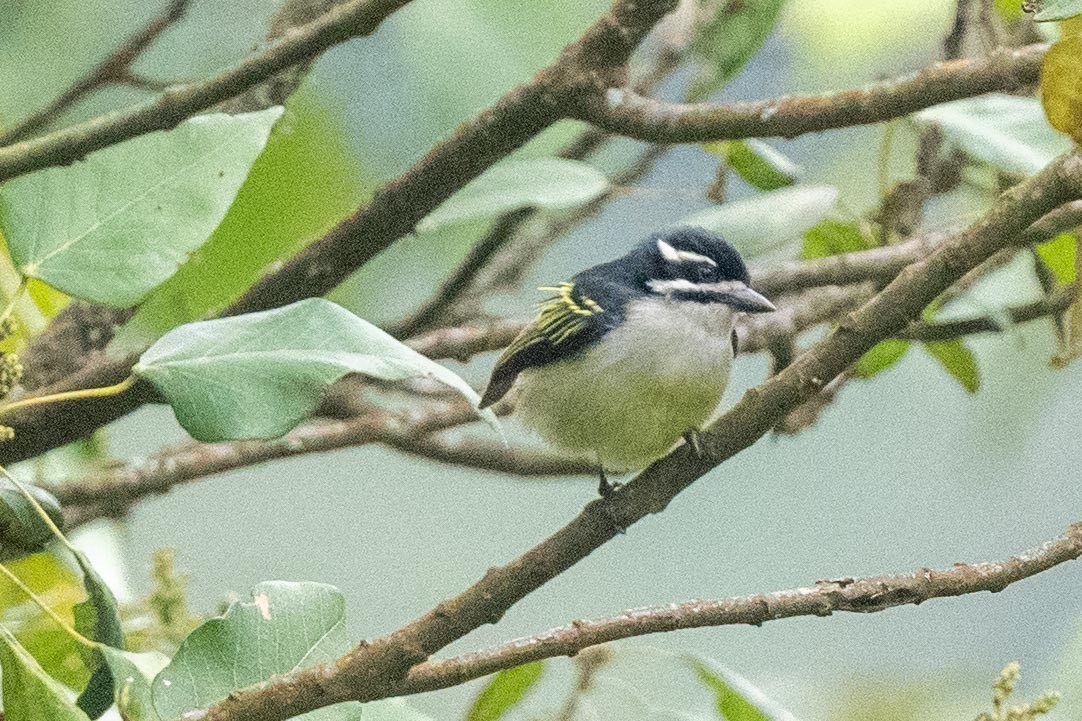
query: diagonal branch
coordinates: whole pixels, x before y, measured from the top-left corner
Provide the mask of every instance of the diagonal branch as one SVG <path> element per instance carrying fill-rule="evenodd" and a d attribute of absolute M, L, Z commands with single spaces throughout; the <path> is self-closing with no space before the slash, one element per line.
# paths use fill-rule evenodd
<path fill-rule="evenodd" d="M 244 92 L 291 66 L 311 60 L 336 44 L 373 33 L 384 19 L 410 0 L 352 0 L 305 25 L 290 31 L 262 53 L 248 58 L 233 68 L 207 81 L 172 87 L 157 98 L 124 111 L 111 113 L 41 137 L 0 148 L 0 182 L 40 169 L 71 163 L 94 151 L 152 131 L 171 129 L 187 118 Z"/>
<path fill-rule="evenodd" d="M 900 331 L 919 316 L 924 308 L 964 274 L 1013 241 L 1026 227 L 1065 202 L 1082 198 L 1082 157 L 1072 152 L 1057 159 L 1042 172 L 1007 191 L 982 219 L 907 269 L 866 304 L 843 320 L 835 331 L 761 386 L 747 392 L 738 404 L 700 436 L 701 455 L 683 446 L 656 462 L 607 498 L 591 501 L 573 521 L 507 565 L 490 569 L 480 581 L 388 636 L 361 645 L 332 664 L 292 674 L 238 692 L 199 715 L 205 721 L 233 721 L 250 718 L 278 721 L 316 708 L 347 700 L 370 700 L 395 693 L 396 686 L 412 666 L 484 624 L 493 623 L 520 600 L 561 574 L 645 516 L 663 511 L 679 493 L 715 467 L 758 440 L 791 411 L 807 400 L 878 342 Z"/>
<path fill-rule="evenodd" d="M 610 132 L 653 143 L 690 143 L 751 137 L 795 137 L 805 133 L 880 122 L 901 117 L 933 105 L 991 92 L 1013 90 L 1036 83 L 1047 44 L 1036 44 L 1017 49 L 1001 49 L 986 57 L 939 62 L 913 75 L 881 82 L 864 89 L 850 90 L 819 96 L 796 97 L 723 105 L 705 103 L 690 105 L 661 103 L 638 95 L 631 90 L 617 89 L 584 98 L 575 111 L 577 117 Z"/>
<path fill-rule="evenodd" d="M 396 692 L 400 696 L 458 685 L 492 673 L 542 659 L 560 656 L 573 656 L 591 646 L 644 635 L 684 629 L 733 625 L 760 625 L 770 621 L 801 616 L 829 616 L 836 612 L 873 613 L 904 605 L 916 605 L 932 599 L 1000 591 L 1017 582 L 1082 557 L 1082 523 L 1075 523 L 1060 537 L 1001 561 L 956 565 L 942 571 L 923 568 L 912 574 L 820 581 L 811 586 L 751 596 L 714 601 L 696 601 L 630 610 L 609 618 L 575 622 L 526 639 L 445 660 L 430 661 L 416 666 Z"/>
<path fill-rule="evenodd" d="M 24 139 L 52 123 L 65 111 L 89 95 L 105 87 L 116 84 L 141 84 L 139 80 L 132 72 L 131 67 L 135 60 L 169 28 L 181 20 L 186 13 L 191 0 L 170 0 L 170 4 L 144 27 L 129 38 L 123 44 L 71 86 L 59 97 L 47 106 L 25 118 L 7 131 L 0 132 L 0 146 L 5 146 Z"/>
<path fill-rule="evenodd" d="M 264 278 L 226 311 L 227 315 L 263 310 L 327 293 L 373 256 L 413 229 L 416 223 L 465 184 L 557 120 L 569 99 L 599 84 L 608 85 L 624 81 L 628 57 L 654 25 L 675 6 L 676 0 L 616 0 L 611 9 L 532 81 L 515 89 L 430 151 L 401 176 L 382 188 L 367 206 L 361 208 L 274 273 Z M 17 412 L 5 419 L 15 430 L 15 440 L 0 447 L 0 463 L 24 459 L 81 437 L 137 408 L 151 396 L 139 383 L 130 392 L 98 402 L 80 402 L 78 414 L 65 405 L 41 406 Z M 361 11 L 392 10 L 407 0 L 355 0 L 288 34 L 257 59 L 295 53 L 294 63 L 307 59 L 294 46 L 296 37 L 332 38 L 334 32 L 344 32 L 335 19 L 361 14 L 366 23 L 361 30 L 373 30 L 378 19 Z M 99 360 L 40 392 L 52 393 L 115 383 L 128 376 L 135 357 Z M 0 179 L 4 178 L 5 151 L 0 148 Z M 264 59 L 258 68 L 277 70 L 279 66 Z"/>
<path fill-rule="evenodd" d="M 262 310 L 306 297 L 322 295 L 400 237 L 410 232 L 420 219 L 467 182 L 577 105 L 622 81 L 624 61 L 650 27 L 676 0 L 654 0 L 640 3 L 621 2 L 528 85 L 517 88 L 428 153 L 407 172 L 381 190 L 369 205 L 357 211 L 275 273 L 269 274 L 226 312 L 234 314 Z M 1034 75 L 1044 46 L 1031 46 L 1020 51 L 1002 52 L 985 59 L 940 64 L 911 79 L 885 83 L 886 94 L 908 92 L 907 104 L 883 106 L 898 114 L 956 97 L 1012 87 Z M 68 408 L 44 405 L 10 418 L 17 437 L 0 449 L 0 464 L 21 460 L 79 438 L 134 409 L 145 400 L 137 387 L 129 394 L 104 401 L 81 403 L 79 415 L 68 413 Z M 45 389 L 49 393 L 114 383 L 127 376 L 134 359 L 100 360 Z M 270 49 L 291 47 L 295 39 L 328 22 L 327 18 L 378 5 L 354 0 L 328 15 L 289 34 Z M 833 117 L 829 100 L 816 99 L 803 109 L 816 122 Z M 925 76 L 932 78 L 932 87 L 959 85 L 960 90 L 930 95 L 919 102 L 912 97 L 922 90 Z M 877 100 L 881 93 L 873 90 L 847 92 L 838 97 Z M 759 120 L 745 124 L 742 130 L 751 136 L 769 131 Z M 4 164 L 13 149 L 0 149 L 0 178 L 4 178 Z M 762 110 L 778 104 L 767 101 Z M 865 122 L 859 115 L 852 122 Z"/>

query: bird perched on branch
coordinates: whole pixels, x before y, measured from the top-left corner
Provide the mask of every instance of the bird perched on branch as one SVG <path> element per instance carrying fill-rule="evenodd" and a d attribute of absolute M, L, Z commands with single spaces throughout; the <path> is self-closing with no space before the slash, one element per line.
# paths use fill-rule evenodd
<path fill-rule="evenodd" d="M 758 313 L 776 310 L 770 301 L 749 287 L 749 273 L 739 253 L 723 239 L 700 228 L 680 227 L 655 234 L 621 258 L 586 269 L 558 286 L 542 288 L 555 294 L 541 305 L 539 316 L 521 332 L 498 360 L 480 405 L 486 408 L 502 398 L 517 383 L 519 394 L 515 410 L 550 443 L 597 463 L 600 478 L 599 491 L 605 497 L 613 490 L 605 472 L 638 469 L 667 453 L 682 436 L 697 448 L 697 430 L 714 416 L 726 387 L 736 347 L 734 320 L 738 313 Z"/>

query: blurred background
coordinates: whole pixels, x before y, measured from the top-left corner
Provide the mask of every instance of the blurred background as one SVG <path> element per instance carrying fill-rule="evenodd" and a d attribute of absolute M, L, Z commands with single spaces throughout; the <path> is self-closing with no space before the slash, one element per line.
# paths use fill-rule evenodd
<path fill-rule="evenodd" d="M 980 392 L 969 394 L 920 347 L 870 381 L 850 383 L 815 425 L 796 435 L 766 438 L 691 487 L 661 515 L 646 520 L 513 608 L 498 626 L 482 628 L 446 651 L 461 652 L 634 606 L 750 594 L 810 584 L 819 579 L 897 572 L 1002 558 L 1061 533 L 1081 510 L 1078 368 L 1050 369 L 1056 341 L 1049 322 L 970 339 L 982 375 Z M 588 479 L 522 479 L 435 464 L 375 446 L 286 460 L 216 476 L 139 504 L 124 522 L 100 522 L 79 532 L 124 597 L 136 599 L 150 587 L 151 551 L 175 547 L 194 610 L 212 614 L 222 600 L 267 579 L 314 580 L 339 586 L 348 600 L 349 632 L 358 639 L 391 631 L 542 539 L 570 519 L 596 492 Z M 676 633 L 617 644 L 618 661 L 606 670 L 590 718 L 701 718 L 708 696 L 673 658 L 693 652 L 740 673 L 800 718 L 939 719 L 971 717 L 988 706 L 989 684 L 1009 660 L 1023 664 L 1022 696 L 1056 687 L 1065 697 L 1054 718 L 1082 719 L 1082 603 L 1077 566 L 1065 565 L 997 594 L 981 594 L 864 616 L 850 614 Z M 498 2 L 494 0 L 415 0 L 372 35 L 325 54 L 290 105 L 248 194 L 243 222 L 263 263 L 314 238 L 457 126 L 549 62 L 607 8 L 609 2 Z M 753 61 L 714 99 L 747 100 L 854 87 L 938 60 L 955 4 L 936 0 L 802 0 L 788 3 L 776 30 Z M 137 0 L 0 0 L 0 119 L 8 123 L 48 102 L 160 8 Z M 697 146 L 678 146 L 593 220 L 577 228 L 542 257 L 519 296 L 492 298 L 491 310 L 524 319 L 540 296 L 532 289 L 619 254 L 651 230 L 705 208 L 718 160 Z M 145 75 L 164 80 L 197 79 L 233 64 L 262 40 L 278 4 L 269 0 L 195 1 L 187 19 L 162 38 L 136 66 Z M 334 299 L 378 324 L 402 317 L 423 300 L 485 230 L 483 225 L 401 240 L 333 294 Z M 804 168 L 803 183 L 836 186 L 843 206 L 857 214 L 877 204 L 884 126 L 868 126 L 771 143 Z M 133 459 L 185 438 L 166 407 L 147 407 L 108 428 L 103 435 L 113 456 Z M 1040 290 L 1025 265 L 1005 268 L 943 314 L 963 316 L 1035 298 Z M 965 187 L 930 209 L 925 227 L 949 232 L 975 217 L 991 196 Z M 572 674 L 572 662 L 555 659 L 519 715 L 527 719 L 560 706 Z M 410 700 L 436 720 L 459 718 L 477 690 L 477 683 Z M 897 123 L 886 167 L 895 181 L 911 175 L 915 132 Z M 97 95 L 67 116 L 74 121 L 138 100 L 141 92 L 119 87 Z M 768 358 L 741 357 L 728 400 L 767 377 Z M 522 150 L 527 156 L 549 153 L 581 128 L 568 121 Z M 495 357 L 483 355 L 465 367 L 454 365 L 476 388 L 483 385 Z M 207 250 L 192 261 L 203 273 L 233 272 Z M 596 164 L 610 171 L 634 148 L 626 142 L 605 153 Z M 677 72 L 662 89 L 662 96 L 678 100 L 689 76 Z M 748 196 L 752 190 L 733 181 L 729 197 Z"/>

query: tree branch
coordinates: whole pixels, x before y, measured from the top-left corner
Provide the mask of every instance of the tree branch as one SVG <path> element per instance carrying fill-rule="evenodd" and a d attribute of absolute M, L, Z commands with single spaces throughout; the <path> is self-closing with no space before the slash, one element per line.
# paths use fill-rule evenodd
<path fill-rule="evenodd" d="M 23 388 L 32 391 L 61 381 L 87 367 L 90 357 L 106 348 L 120 326 L 131 318 L 135 308 L 117 308 L 75 299 L 54 317 L 45 331 L 32 339 L 21 355 L 26 371 L 21 382 Z M 313 59 L 291 67 L 218 106 L 216 110 L 233 114 L 257 111 L 284 103 L 294 93 L 308 73 Z M 333 6 L 343 4 L 344 0 L 286 0 L 273 18 L 267 37 L 268 41 L 278 39 L 294 28 L 314 20 Z"/>
<path fill-rule="evenodd" d="M 904 605 L 916 605 L 932 599 L 1001 591 L 1015 583 L 1082 556 L 1082 523 L 1075 523 L 1060 537 L 1005 560 L 968 565 L 959 563 L 942 572 L 923 568 L 911 574 L 819 581 L 811 586 L 752 596 L 713 601 L 696 601 L 630 610 L 609 618 L 575 622 L 534 636 L 482 651 L 444 660 L 433 660 L 416 666 L 396 692 L 396 696 L 418 693 L 454 686 L 492 673 L 542 659 L 563 656 L 573 656 L 587 648 L 617 640 L 684 629 L 733 625 L 760 625 L 773 620 L 803 616 L 827 617 L 837 612 L 873 613 Z"/>
<path fill-rule="evenodd" d="M 229 316 L 284 305 L 304 298 L 327 293 L 397 239 L 412 232 L 417 223 L 463 186 L 564 116 L 566 108 L 575 97 L 594 91 L 597 87 L 625 80 L 627 59 L 652 27 L 676 5 L 676 0 L 641 0 L 637 2 L 619 1 L 578 40 L 567 47 L 555 63 L 539 72 L 531 81 L 516 88 L 436 146 L 404 174 L 381 189 L 367 204 L 273 273 L 260 280 L 226 311 Z"/>
<path fill-rule="evenodd" d="M 515 603 L 568 569 L 645 516 L 663 511 L 672 499 L 701 476 L 759 439 L 787 414 L 818 391 L 879 341 L 900 331 L 934 299 L 969 270 L 1014 240 L 1026 227 L 1061 204 L 1082 197 L 1082 157 L 1073 152 L 1057 159 L 1041 172 L 1004 193 L 989 213 L 924 259 L 907 268 L 894 281 L 861 308 L 848 316 L 829 337 L 813 346 L 785 370 L 745 394 L 741 401 L 700 436 L 701 456 L 681 446 L 604 499 L 593 500 L 569 524 L 509 564 L 490 569 L 479 582 L 388 636 L 364 644 L 332 664 L 294 673 L 237 692 L 200 715 L 204 721 L 233 721 L 254 718 L 276 721 L 345 700 L 370 700 L 392 694 L 411 667 L 482 625 L 495 622 Z"/>
<path fill-rule="evenodd" d="M 990 92 L 1015 90 L 1037 82 L 1046 44 L 1037 44 L 1017 49 L 1001 49 L 986 57 L 939 62 L 915 74 L 878 83 L 865 89 L 851 90 L 820 96 L 796 97 L 722 105 L 708 103 L 689 105 L 662 103 L 642 97 L 629 90 L 612 88 L 605 93 L 586 96 L 574 110 L 575 116 L 610 132 L 653 143 L 691 143 L 751 137 L 793 137 L 810 132 L 875 123 L 901 117 L 934 105 Z"/>
<path fill-rule="evenodd" d="M 84 98 L 102 88 L 116 84 L 142 84 L 131 72 L 131 66 L 141 54 L 169 28 L 181 20 L 186 13 L 191 0 L 170 0 L 170 4 L 144 27 L 129 38 L 111 54 L 92 69 L 49 105 L 25 118 L 7 131 L 0 132 L 0 147 L 20 141 L 52 123 L 69 108 Z"/>
<path fill-rule="evenodd" d="M 371 201 L 272 274 L 263 278 L 225 312 L 225 316 L 264 310 L 308 297 L 322 296 L 376 254 L 413 229 L 417 222 L 469 181 L 561 117 L 563 104 L 592 85 L 622 82 L 630 54 L 658 20 L 674 6 L 677 0 L 616 0 L 611 11 L 600 19 L 577 41 L 566 48 L 555 63 L 539 73 L 533 81 L 514 90 L 442 142 L 396 180 L 383 187 Z M 15 440 L 0 446 L 0 463 L 19 461 L 85 436 L 92 430 L 133 410 L 151 396 L 144 384 L 138 384 L 127 393 L 107 399 L 79 403 L 80 414 L 69 413 L 69 405 L 36 406 L 12 414 L 4 420 L 15 429 Z M 335 19 L 360 15 L 368 22 L 360 29 L 371 31 L 384 15 L 363 13 L 370 8 L 391 11 L 408 0 L 355 0 L 290 33 L 259 58 L 297 55 L 294 62 L 306 59 L 294 47 L 296 38 L 313 35 L 326 41 L 335 32 L 344 32 Z M 42 390 L 42 394 L 115 383 L 129 375 L 135 357 L 101 360 Z M 5 150 L 0 148 L 0 178 L 4 177 Z M 260 69 L 279 68 L 265 59 Z M 233 77 L 239 70 L 221 77 Z"/>
<path fill-rule="evenodd" d="M 308 61 L 335 45 L 350 39 L 371 34 L 387 16 L 406 4 L 409 0 L 352 0 L 302 27 L 293 29 L 263 52 L 246 59 L 233 68 L 205 82 L 175 86 L 157 98 L 124 111 L 111 113 L 47 135 L 0 148 L 0 182 L 40 169 L 71 163 L 94 151 L 152 131 L 170 129 L 191 116 L 242 93 L 290 66 Z"/>

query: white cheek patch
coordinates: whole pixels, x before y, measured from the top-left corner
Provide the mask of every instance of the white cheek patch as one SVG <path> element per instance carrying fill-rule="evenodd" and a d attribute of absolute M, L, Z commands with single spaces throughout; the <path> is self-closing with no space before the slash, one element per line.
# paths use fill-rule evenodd
<path fill-rule="evenodd" d="M 712 259 L 708 257 L 694 252 L 678 250 L 663 240 L 658 239 L 657 244 L 658 249 L 664 259 L 671 263 L 683 263 L 687 262 L 702 263 L 706 264 L 712 267 L 717 267 L 717 263 Z"/>

